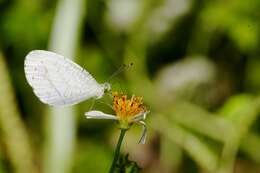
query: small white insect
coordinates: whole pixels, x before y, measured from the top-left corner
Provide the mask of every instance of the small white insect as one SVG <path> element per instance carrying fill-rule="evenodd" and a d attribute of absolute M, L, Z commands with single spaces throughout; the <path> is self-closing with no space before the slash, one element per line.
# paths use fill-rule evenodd
<path fill-rule="evenodd" d="M 110 90 L 110 84 L 108 83 L 100 84 L 85 70 L 77 64 L 61 55 L 57 54 L 53 52 L 41 50 L 33 50 L 27 54 L 24 64 L 25 75 L 28 82 L 33 89 L 36 96 L 44 103 L 54 106 L 73 105 L 90 98 L 101 98 L 105 92 Z"/>

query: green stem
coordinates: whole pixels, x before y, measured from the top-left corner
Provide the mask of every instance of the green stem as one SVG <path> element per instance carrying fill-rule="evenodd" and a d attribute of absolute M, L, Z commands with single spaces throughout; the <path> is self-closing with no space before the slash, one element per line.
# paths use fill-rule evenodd
<path fill-rule="evenodd" d="M 127 130 L 128 129 L 121 129 L 120 135 L 118 141 L 115 152 L 113 162 L 110 169 L 109 173 L 114 173 L 116 166 L 116 164 L 118 160 L 120 154 L 120 150 L 123 139 Z"/>

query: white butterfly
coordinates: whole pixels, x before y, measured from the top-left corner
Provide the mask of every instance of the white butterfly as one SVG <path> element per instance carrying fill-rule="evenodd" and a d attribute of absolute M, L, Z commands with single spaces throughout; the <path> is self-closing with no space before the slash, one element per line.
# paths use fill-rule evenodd
<path fill-rule="evenodd" d="M 41 50 L 33 50 L 27 54 L 24 64 L 25 75 L 28 82 L 32 88 L 37 97 L 44 103 L 54 106 L 72 105 L 91 98 L 100 98 L 104 95 L 105 91 L 110 90 L 110 84 L 108 83 L 100 84 L 85 70 L 77 64 L 61 55 L 57 54 L 53 52 Z"/>

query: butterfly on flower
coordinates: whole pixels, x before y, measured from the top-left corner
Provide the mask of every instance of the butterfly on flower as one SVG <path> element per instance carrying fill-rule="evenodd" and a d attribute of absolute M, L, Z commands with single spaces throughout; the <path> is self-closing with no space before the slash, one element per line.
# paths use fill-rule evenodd
<path fill-rule="evenodd" d="M 109 83 L 100 84 L 84 69 L 72 61 L 56 53 L 43 50 L 34 50 L 29 52 L 25 59 L 24 65 L 25 75 L 30 86 L 32 87 L 35 94 L 42 102 L 52 106 L 58 106 L 73 105 L 88 99 L 93 98 L 99 99 L 107 92 L 111 90 L 111 87 Z M 97 110 L 93 110 L 85 113 L 87 118 L 105 119 L 109 119 L 118 121 L 121 129 L 128 129 L 132 124 L 136 123 L 142 125 L 143 129 L 142 135 L 139 143 L 145 143 L 147 127 L 144 121 L 148 112 L 149 112 L 145 106 L 142 97 L 133 96 L 128 99 L 126 95 L 114 92 L 112 93 L 113 99 L 113 109 L 116 115 L 107 114 Z M 120 72 L 124 68 L 120 68 L 114 75 Z"/>

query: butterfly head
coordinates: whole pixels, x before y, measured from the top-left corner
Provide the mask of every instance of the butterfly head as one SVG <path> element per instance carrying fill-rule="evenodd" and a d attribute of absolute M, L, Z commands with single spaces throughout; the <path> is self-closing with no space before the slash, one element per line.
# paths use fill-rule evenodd
<path fill-rule="evenodd" d="M 111 90 L 111 85 L 107 82 L 106 82 L 102 84 L 104 90 L 104 94 L 105 93 Z"/>

